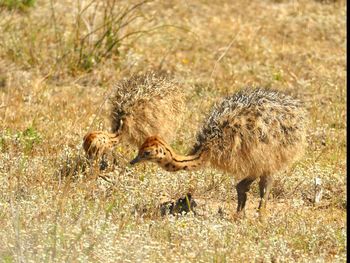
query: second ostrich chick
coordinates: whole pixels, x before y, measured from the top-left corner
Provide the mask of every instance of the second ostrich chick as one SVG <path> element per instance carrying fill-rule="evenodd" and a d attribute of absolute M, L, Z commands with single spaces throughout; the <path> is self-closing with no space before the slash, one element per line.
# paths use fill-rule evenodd
<path fill-rule="evenodd" d="M 90 132 L 84 136 L 83 147 L 89 158 L 91 158 L 97 155 L 99 156 L 110 150 L 122 140 L 139 147 L 148 136 L 156 133 L 170 141 L 175 137 L 177 129 L 181 122 L 181 117 L 184 110 L 184 92 L 176 81 L 163 71 L 149 71 L 142 74 L 136 74 L 125 80 L 118 82 L 114 88 L 110 101 L 112 107 L 110 116 L 112 132 L 100 131 L 96 131 Z"/>

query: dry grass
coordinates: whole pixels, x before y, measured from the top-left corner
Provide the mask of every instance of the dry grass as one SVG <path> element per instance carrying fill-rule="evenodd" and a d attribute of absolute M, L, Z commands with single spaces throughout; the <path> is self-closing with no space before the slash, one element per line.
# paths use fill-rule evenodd
<path fill-rule="evenodd" d="M 122 25 L 109 22 L 138 2 L 118 0 L 113 13 L 105 13 L 114 0 L 92 1 L 92 6 L 84 9 L 91 1 L 38 1 L 24 12 L 0 6 L 0 159 L 0 258 L 4 262 L 159 262 L 170 260 L 176 262 L 239 262 L 243 261 L 274 262 L 346 262 L 346 87 L 346 1 L 287 0 L 277 1 L 159 1 L 145 2 L 125 15 Z M 232 177 L 210 170 L 193 173 L 167 173 L 152 165 L 141 165 L 134 169 L 126 163 L 135 155 L 135 149 L 123 144 L 116 151 L 118 158 L 115 169 L 103 172 L 109 182 L 100 177 L 97 169 L 76 169 L 74 176 L 62 177 L 58 170 L 68 161 L 72 164 L 81 153 L 82 136 L 90 129 L 109 129 L 108 108 L 104 103 L 114 81 L 146 68 L 158 66 L 170 70 L 188 92 L 188 111 L 174 147 L 180 151 L 186 151 L 191 143 L 198 124 L 212 104 L 219 98 L 247 85 L 274 87 L 289 90 L 306 101 L 310 112 L 309 149 L 304 159 L 287 172 L 277 175 L 272 199 L 268 204 L 270 214 L 266 223 L 260 224 L 256 216 L 257 188 L 255 184 L 249 196 L 247 219 L 237 222 L 230 220 L 236 198 Z M 171 216 L 161 217 L 158 208 L 163 202 L 177 199 L 190 191 L 197 204 L 197 215 Z M 314 177 L 322 178 L 324 191 L 323 198 L 317 206 L 312 205 Z M 100 45 L 95 43 L 107 32 Z M 119 42 L 110 49 L 112 41 Z M 80 42 L 87 35 L 86 42 Z"/>

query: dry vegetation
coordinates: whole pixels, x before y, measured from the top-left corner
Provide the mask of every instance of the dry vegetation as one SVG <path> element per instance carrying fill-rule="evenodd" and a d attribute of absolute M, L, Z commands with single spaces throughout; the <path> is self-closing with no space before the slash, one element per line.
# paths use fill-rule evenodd
<path fill-rule="evenodd" d="M 148 1 L 80 0 L 22 1 L 0 0 L 0 257 L 3 262 L 175 262 L 346 262 L 346 256 L 346 65 L 346 1 L 289 0 L 243 1 Z M 126 163 L 135 155 L 135 148 L 123 144 L 114 152 L 118 157 L 114 168 L 100 172 L 85 165 L 81 145 L 84 134 L 93 129 L 109 130 L 108 107 L 105 102 L 114 82 L 131 74 L 152 67 L 168 70 L 181 82 L 187 93 L 188 110 L 174 146 L 179 151 L 185 152 L 201 119 L 217 99 L 247 85 L 271 87 L 289 91 L 306 101 L 311 118 L 309 133 L 309 147 L 306 156 L 290 170 L 277 176 L 268 209 L 269 215 L 266 224 L 257 220 L 256 208 L 258 192 L 256 183 L 250 193 L 246 220 L 235 222 L 230 219 L 237 198 L 232 177 L 212 171 L 168 173 L 150 164 L 131 167 Z M 189 191 L 197 204 L 196 214 L 162 217 L 158 209 L 163 202 L 176 200 Z M 316 205 L 312 204 L 315 177 L 322 179 L 323 199 Z"/>

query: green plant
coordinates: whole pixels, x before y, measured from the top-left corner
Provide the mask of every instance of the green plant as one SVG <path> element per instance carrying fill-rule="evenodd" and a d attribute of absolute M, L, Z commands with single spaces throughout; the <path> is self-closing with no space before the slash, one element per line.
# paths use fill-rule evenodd
<path fill-rule="evenodd" d="M 51 0 L 47 11 L 50 15 L 50 21 L 41 22 L 44 20 L 34 21 L 30 16 L 20 16 L 13 19 L 14 15 L 7 14 L 7 19 L 0 21 L 0 32 L 3 36 L 0 41 L 0 50 L 4 49 L 8 56 L 13 61 L 29 67 L 38 66 L 49 65 L 52 72 L 77 74 L 81 71 L 89 71 L 105 60 L 118 62 L 122 54 L 132 47 L 131 39 L 136 41 L 139 36 L 158 30 L 164 26 L 152 25 L 152 20 L 145 16 L 143 8 L 150 0 L 145 0 L 135 4 L 113 0 L 91 1 L 84 6 L 80 1 L 75 2 L 77 11 L 72 17 L 60 11 L 56 4 Z M 10 9 L 28 7 L 34 5 L 35 0 L 0 0 L 0 5 L 5 6 Z M 39 18 L 45 13 L 38 13 Z M 59 21 L 70 21 L 65 23 Z"/>
<path fill-rule="evenodd" d="M 60 30 L 56 21 L 56 16 L 54 8 L 52 8 L 52 16 L 56 33 L 56 39 L 59 49 L 57 53 L 57 62 L 61 61 L 70 60 L 69 64 L 72 71 L 80 70 L 89 71 L 98 64 L 107 59 L 118 60 L 121 54 L 121 45 L 126 44 L 126 40 L 130 38 L 134 35 L 138 35 L 146 33 L 156 29 L 157 28 L 146 28 L 136 29 L 134 24 L 145 19 L 142 8 L 147 3 L 151 0 L 145 0 L 135 4 L 128 4 L 126 5 L 115 0 L 110 0 L 98 1 L 94 0 L 85 6 L 78 4 L 78 11 L 75 17 L 75 25 L 74 32 L 66 42 L 61 41 L 64 30 Z M 90 21 L 86 18 L 90 16 Z"/>
<path fill-rule="evenodd" d="M 17 133 L 17 136 L 15 137 L 19 138 L 19 142 L 20 141 L 23 148 L 24 153 L 28 154 L 33 150 L 34 146 L 42 141 L 41 137 L 37 130 L 32 126 L 29 127 L 22 132 Z"/>
<path fill-rule="evenodd" d="M 74 52 L 77 56 L 76 61 L 78 68 L 85 70 L 90 70 L 105 59 L 112 58 L 118 58 L 121 54 L 121 47 L 126 41 L 134 35 L 139 35 L 148 33 L 159 28 L 158 27 L 134 29 L 132 25 L 140 20 L 145 20 L 145 15 L 143 12 L 142 7 L 149 2 L 152 2 L 149 0 L 145 0 L 135 4 L 125 6 L 119 5 L 116 0 L 106 0 L 102 2 L 102 7 L 98 8 L 100 4 L 98 1 L 92 1 L 88 6 L 84 7 L 78 6 L 78 13 L 76 17 L 76 24 L 74 40 Z M 98 9 L 103 14 L 102 18 L 98 23 L 87 26 L 85 15 L 92 10 L 94 10 L 93 17 L 96 17 Z"/>
<path fill-rule="evenodd" d="M 37 0 L 0 0 L 0 6 L 6 7 L 6 8 L 11 10 L 16 9 L 23 11 L 30 7 L 33 7 L 36 1 Z"/>

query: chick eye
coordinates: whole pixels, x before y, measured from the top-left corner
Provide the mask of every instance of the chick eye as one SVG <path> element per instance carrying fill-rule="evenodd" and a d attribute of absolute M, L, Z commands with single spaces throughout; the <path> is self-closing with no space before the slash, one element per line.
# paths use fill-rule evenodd
<path fill-rule="evenodd" d="M 145 156 L 149 156 L 151 152 L 149 151 L 145 151 L 143 155 Z"/>

